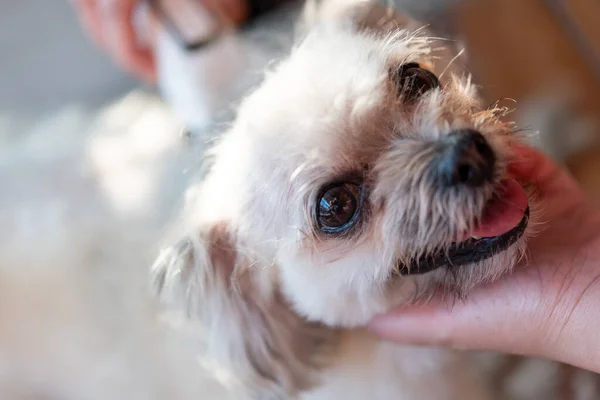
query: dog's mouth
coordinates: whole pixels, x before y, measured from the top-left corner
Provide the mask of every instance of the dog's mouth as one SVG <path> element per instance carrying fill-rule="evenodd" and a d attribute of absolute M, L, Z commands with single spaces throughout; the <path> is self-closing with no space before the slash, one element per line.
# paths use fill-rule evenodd
<path fill-rule="evenodd" d="M 494 256 L 508 249 L 524 234 L 529 222 L 529 211 L 527 195 L 521 186 L 513 179 L 503 182 L 502 195 L 491 200 L 486 207 L 483 219 L 479 225 L 468 234 L 462 236 L 468 239 L 455 242 L 448 249 L 421 257 L 408 266 L 401 266 L 400 271 L 402 275 L 414 275 L 427 273 L 442 267 L 455 268 L 468 264 L 478 263 Z"/>

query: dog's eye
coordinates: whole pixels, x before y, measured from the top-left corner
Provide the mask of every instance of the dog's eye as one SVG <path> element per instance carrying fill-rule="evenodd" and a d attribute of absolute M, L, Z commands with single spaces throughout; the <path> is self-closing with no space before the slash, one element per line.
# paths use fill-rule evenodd
<path fill-rule="evenodd" d="M 322 195 L 318 204 L 317 215 L 317 219 L 321 230 L 327 233 L 339 233 L 351 227 L 356 221 L 359 211 L 361 190 L 359 186 L 353 184 L 345 183 L 327 189 Z"/>
<path fill-rule="evenodd" d="M 395 72 L 395 79 L 399 89 L 399 93 L 406 101 L 413 101 L 429 91 L 439 87 L 440 83 L 437 77 L 431 72 L 422 68 L 416 63 L 408 63 L 399 67 Z"/>

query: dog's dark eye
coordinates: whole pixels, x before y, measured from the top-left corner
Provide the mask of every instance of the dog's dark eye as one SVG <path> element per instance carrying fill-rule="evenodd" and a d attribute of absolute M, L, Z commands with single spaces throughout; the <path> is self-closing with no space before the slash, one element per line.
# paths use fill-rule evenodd
<path fill-rule="evenodd" d="M 345 183 L 328 188 L 322 195 L 317 206 L 317 220 L 322 231 L 328 233 L 339 233 L 351 227 L 356 221 L 360 207 L 360 199 L 361 191 L 360 187 L 353 184 Z"/>
<path fill-rule="evenodd" d="M 413 101 L 429 91 L 439 87 L 440 83 L 437 77 L 431 72 L 422 68 L 416 63 L 408 63 L 399 67 L 395 72 L 395 79 L 399 89 L 399 94 L 408 101 Z"/>

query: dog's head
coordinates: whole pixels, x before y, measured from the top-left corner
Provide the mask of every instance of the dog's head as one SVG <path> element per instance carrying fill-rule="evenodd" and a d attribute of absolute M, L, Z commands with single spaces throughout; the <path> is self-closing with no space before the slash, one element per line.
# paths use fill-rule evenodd
<path fill-rule="evenodd" d="M 160 286 L 185 297 L 194 314 L 200 315 L 213 337 L 213 348 L 233 359 L 241 354 L 266 382 L 275 378 L 283 386 L 296 385 L 307 376 L 298 373 L 319 363 L 305 346 L 320 346 L 327 342 L 324 327 L 356 327 L 391 307 L 427 295 L 440 286 L 459 295 L 482 281 L 494 279 L 511 268 L 521 255 L 528 218 L 528 198 L 521 186 L 506 174 L 513 128 L 497 119 L 499 110 L 481 108 L 470 80 L 442 73 L 447 64 L 436 65 L 431 41 L 421 33 L 395 29 L 357 29 L 355 24 L 333 23 L 315 26 L 284 61 L 268 74 L 263 84 L 243 102 L 234 125 L 215 148 L 210 171 L 189 205 L 190 234 L 160 260 L 155 268 Z"/>

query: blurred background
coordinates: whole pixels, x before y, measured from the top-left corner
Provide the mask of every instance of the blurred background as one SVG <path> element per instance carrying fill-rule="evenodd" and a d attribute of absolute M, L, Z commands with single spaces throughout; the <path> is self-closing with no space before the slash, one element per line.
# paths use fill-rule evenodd
<path fill-rule="evenodd" d="M 470 58 L 470 67 L 486 98 L 491 102 L 500 99 L 514 99 L 515 117 L 521 126 L 539 132 L 538 143 L 558 161 L 566 164 L 575 176 L 594 197 L 600 196 L 599 159 L 600 151 L 598 147 L 600 104 L 600 2 L 593 0 L 482 0 L 478 1 L 461 1 L 454 9 L 453 30 L 464 37 Z"/>
<path fill-rule="evenodd" d="M 289 47 L 298 4 L 292 1 L 283 8 L 265 14 L 235 34 L 226 34 L 216 45 L 187 54 L 167 33 L 160 36 L 160 89 L 145 86 L 120 70 L 84 36 L 70 3 L 64 0 L 0 0 L 0 399 L 134 399 L 197 398 L 198 392 L 221 399 L 208 380 L 202 381 L 186 367 L 197 361 L 187 342 L 164 340 L 171 334 L 155 325 L 155 305 L 147 299 L 146 273 L 162 242 L 167 224 L 176 217 L 185 187 L 202 158 L 201 149 L 231 118 L 242 94 L 260 79 L 262 68 Z M 399 6 L 445 34 L 465 41 L 470 69 L 488 104 L 500 103 L 517 110 L 511 115 L 525 128 L 542 133 L 533 141 L 566 166 L 593 196 L 600 196 L 600 60 L 600 2 L 593 0 L 428 0 L 397 0 Z"/>

